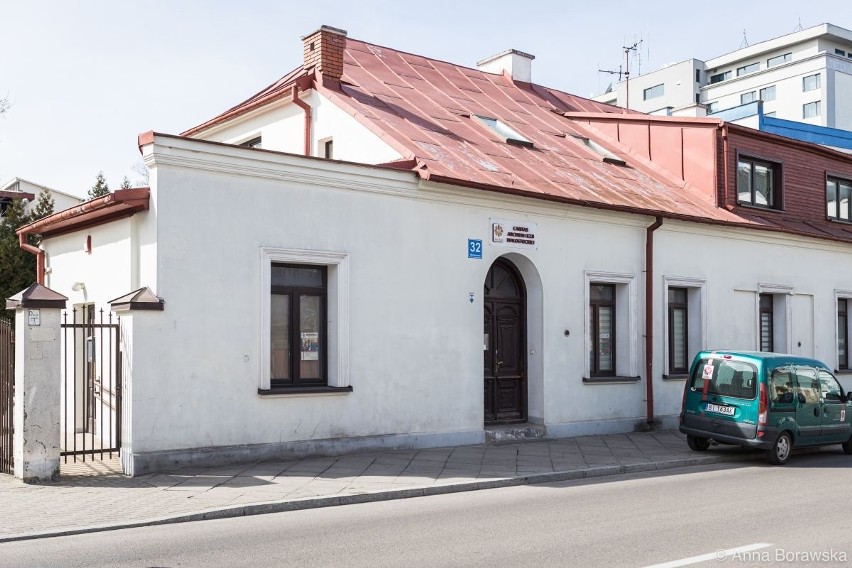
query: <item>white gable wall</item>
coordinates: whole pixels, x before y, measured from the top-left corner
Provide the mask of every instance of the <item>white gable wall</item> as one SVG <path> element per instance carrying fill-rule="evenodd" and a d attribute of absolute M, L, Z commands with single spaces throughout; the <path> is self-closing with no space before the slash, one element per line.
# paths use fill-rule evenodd
<path fill-rule="evenodd" d="M 324 141 L 330 139 L 334 141 L 334 159 L 361 163 L 376 164 L 401 159 L 401 155 L 383 140 L 327 98 L 314 90 L 310 90 L 302 99 L 312 107 L 312 134 L 311 149 L 312 155 L 324 157 Z M 240 144 L 261 135 L 263 149 L 292 153 L 302 155 L 304 151 L 304 111 L 289 101 L 270 105 L 201 134 L 198 139 L 236 144 Z"/>

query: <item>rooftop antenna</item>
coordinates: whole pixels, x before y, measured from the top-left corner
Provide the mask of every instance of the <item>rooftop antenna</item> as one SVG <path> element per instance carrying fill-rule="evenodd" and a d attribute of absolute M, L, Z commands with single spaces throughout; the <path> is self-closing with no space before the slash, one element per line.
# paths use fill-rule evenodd
<path fill-rule="evenodd" d="M 798 16 L 798 22 L 796 27 L 794 30 L 794 32 L 804 31 L 802 30 L 804 29 L 801 22 L 801 18 L 802 17 Z"/>
<path fill-rule="evenodd" d="M 749 47 L 749 45 L 746 34 L 746 30 L 744 28 L 743 30 L 743 38 L 741 43 L 739 49 L 741 49 Z"/>
<path fill-rule="evenodd" d="M 629 79 L 630 75 L 629 70 L 629 56 L 631 52 L 638 51 L 638 47 L 643 41 L 641 38 L 630 46 L 624 46 L 623 48 L 625 56 L 625 69 L 624 73 L 626 90 L 626 95 L 625 108 L 629 109 Z"/>

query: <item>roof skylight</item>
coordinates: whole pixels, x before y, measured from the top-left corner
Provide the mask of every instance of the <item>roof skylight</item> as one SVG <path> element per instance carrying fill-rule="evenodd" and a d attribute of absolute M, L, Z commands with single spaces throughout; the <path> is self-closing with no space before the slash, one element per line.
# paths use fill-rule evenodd
<path fill-rule="evenodd" d="M 528 147 L 533 147 L 533 143 L 521 135 L 506 124 L 495 118 L 478 115 L 474 115 L 474 117 L 491 129 L 496 134 L 508 143 Z"/>
<path fill-rule="evenodd" d="M 626 162 L 600 145 L 586 137 L 574 134 L 570 135 L 584 144 L 588 148 L 597 154 L 602 157 L 602 161 L 621 166 L 626 166 Z"/>

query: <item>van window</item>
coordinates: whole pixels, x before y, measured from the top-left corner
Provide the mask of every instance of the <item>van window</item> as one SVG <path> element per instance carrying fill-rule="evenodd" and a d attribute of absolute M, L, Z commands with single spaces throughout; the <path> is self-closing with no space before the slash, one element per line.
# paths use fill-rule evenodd
<path fill-rule="evenodd" d="M 825 402 L 842 402 L 842 390 L 838 382 L 831 374 L 823 370 L 819 370 L 819 378 L 821 389 L 821 396 Z"/>
<path fill-rule="evenodd" d="M 692 391 L 703 391 L 705 384 L 705 374 L 711 377 L 707 386 L 707 393 L 732 397 L 750 399 L 755 399 L 757 370 L 755 365 L 746 362 L 724 359 L 712 359 L 701 359 L 694 369 L 691 384 Z M 705 370 L 709 364 L 712 369 L 712 374 Z"/>
<path fill-rule="evenodd" d="M 788 367 L 774 369 L 770 375 L 769 393 L 770 401 L 773 405 L 780 404 L 790 404 L 794 402 L 793 381 L 793 376 L 792 369 Z"/>
<path fill-rule="evenodd" d="M 818 404 L 820 401 L 820 386 L 817 378 L 816 369 L 809 367 L 800 367 L 796 366 L 795 372 L 798 384 L 798 393 L 803 395 L 807 404 Z"/>

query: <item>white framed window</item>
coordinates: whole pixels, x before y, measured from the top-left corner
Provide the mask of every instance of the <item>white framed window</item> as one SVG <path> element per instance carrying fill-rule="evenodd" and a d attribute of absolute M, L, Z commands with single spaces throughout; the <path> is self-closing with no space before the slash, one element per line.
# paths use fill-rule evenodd
<path fill-rule="evenodd" d="M 835 296 L 836 331 L 835 352 L 836 369 L 840 372 L 847 373 L 852 372 L 852 354 L 850 354 L 850 349 L 849 340 L 852 329 L 852 323 L 849 316 L 852 309 L 852 290 L 847 290 L 835 289 Z"/>
<path fill-rule="evenodd" d="M 793 293 L 793 286 L 774 284 L 759 284 L 755 300 L 756 330 L 756 343 L 758 351 L 767 351 L 783 353 L 792 353 L 792 330 L 791 303 L 790 298 Z"/>
<path fill-rule="evenodd" d="M 760 99 L 765 102 L 774 101 L 776 98 L 776 85 L 765 87 L 760 89 Z"/>
<path fill-rule="evenodd" d="M 820 101 L 812 101 L 814 102 L 807 103 L 803 105 L 803 118 L 810 118 L 819 116 L 821 113 L 821 106 Z"/>
<path fill-rule="evenodd" d="M 312 251 L 271 247 L 260 247 L 261 286 L 259 291 L 260 303 L 260 390 L 266 391 L 272 388 L 273 362 L 273 326 L 281 322 L 273 321 L 273 299 L 276 295 L 273 285 L 273 266 L 287 268 L 291 266 L 296 267 L 315 266 L 323 268 L 325 295 L 324 342 L 322 346 L 326 350 L 324 361 L 326 368 L 323 387 L 349 387 L 349 254 L 344 252 Z"/>
<path fill-rule="evenodd" d="M 647 88 L 643 90 L 643 100 L 649 100 L 655 98 L 660 97 L 664 95 L 664 84 L 659 84 L 654 86 Z"/>
<path fill-rule="evenodd" d="M 736 73 L 737 77 L 743 76 L 752 73 L 759 71 L 760 67 L 760 63 L 756 62 L 748 65 L 737 68 Z"/>
<path fill-rule="evenodd" d="M 637 284 L 634 274 L 593 271 L 584 271 L 585 313 L 585 350 L 584 379 L 634 379 L 638 377 L 638 358 L 639 338 L 637 306 Z M 599 307 L 598 314 L 593 311 L 595 306 Z M 610 290 L 613 298 L 610 303 Z M 606 321 L 609 314 L 611 319 Z M 602 320 L 606 325 L 602 327 Z"/>
<path fill-rule="evenodd" d="M 740 104 L 742 105 L 750 103 L 756 100 L 756 91 L 749 91 L 751 92 L 742 93 L 740 99 Z"/>
<path fill-rule="evenodd" d="M 701 278 L 670 276 L 663 276 L 663 298 L 664 330 L 663 338 L 664 354 L 664 376 L 685 374 L 696 353 L 706 348 L 707 324 L 706 280 Z"/>
<path fill-rule="evenodd" d="M 803 92 L 819 89 L 821 85 L 820 73 L 815 74 L 803 77 L 803 86 L 802 88 Z"/>

